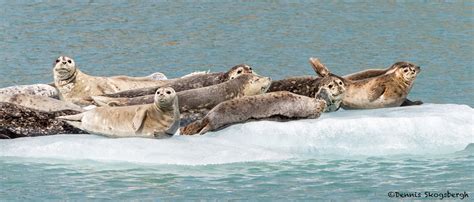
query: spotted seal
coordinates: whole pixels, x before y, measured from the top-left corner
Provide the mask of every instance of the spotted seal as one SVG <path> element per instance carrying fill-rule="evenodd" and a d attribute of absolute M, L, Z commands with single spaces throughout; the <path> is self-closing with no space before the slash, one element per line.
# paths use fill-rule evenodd
<path fill-rule="evenodd" d="M 55 60 L 53 70 L 55 85 L 60 92 L 59 96 L 61 100 L 72 102 L 81 105 L 89 105 L 90 103 L 89 96 L 96 95 L 100 95 L 110 93 L 114 93 L 125 90 L 141 88 L 165 84 L 167 81 L 158 81 L 150 79 L 128 77 L 124 76 L 110 77 L 99 77 L 87 75 L 79 70 L 76 66 L 75 61 L 71 58 L 65 56 L 61 56 Z"/>
<path fill-rule="evenodd" d="M 194 120 L 201 118 L 211 109 L 218 104 L 224 101 L 245 96 L 250 96 L 265 93 L 270 85 L 272 80 L 268 77 L 263 77 L 251 74 L 244 74 L 236 78 L 219 84 L 206 87 L 182 91 L 177 93 L 181 117 L 181 126 L 183 126 Z M 102 106 L 122 106 L 144 104 L 153 103 L 153 95 L 148 95 L 144 96 L 131 98 L 113 98 L 102 96 L 93 96 L 92 98 L 97 105 Z"/>
<path fill-rule="evenodd" d="M 344 79 L 336 75 L 330 74 L 329 70 L 321 72 L 320 77 L 309 76 L 291 77 L 280 80 L 273 81 L 270 87 L 267 92 L 288 91 L 296 94 L 303 95 L 309 97 L 314 97 L 319 90 L 321 83 L 327 84 L 327 87 L 333 89 L 336 93 L 345 91 Z M 323 69 L 327 69 L 326 66 L 321 63 L 319 59 L 311 58 L 310 64 L 315 68 L 323 70 Z M 328 103 L 329 106 L 325 109 L 328 111 L 334 111 L 338 110 L 340 106 L 340 102 L 338 103 Z M 341 99 L 334 99 L 339 101 Z M 337 94 L 333 96 L 338 96 Z"/>
<path fill-rule="evenodd" d="M 213 131 L 232 124 L 244 122 L 250 120 L 268 119 L 277 120 L 286 120 L 306 118 L 318 118 L 328 105 L 325 104 L 332 102 L 336 102 L 343 97 L 341 93 L 337 93 L 337 97 L 332 96 L 337 89 L 335 88 L 329 89 L 323 83 L 318 91 L 315 98 L 300 95 L 285 91 L 274 92 L 251 96 L 247 96 L 223 102 L 215 107 L 201 120 L 192 123 L 187 126 L 180 129 L 181 135 L 186 135 L 203 134 L 209 131 Z"/>
<path fill-rule="evenodd" d="M 91 133 L 112 137 L 137 137 L 160 138 L 166 138 L 171 136 L 176 132 L 179 127 L 179 118 L 178 99 L 174 90 L 168 86 L 157 90 L 154 97 L 154 103 L 152 104 L 117 107 L 100 107 L 75 115 L 57 117 L 61 120 L 65 120 L 71 125 L 75 127 Z"/>
<path fill-rule="evenodd" d="M 379 76 L 383 75 L 397 67 L 398 66 L 393 65 L 385 69 L 369 69 L 343 76 L 343 78 L 350 80 L 356 81 L 357 80 L 362 80 Z M 404 102 L 400 105 L 403 106 L 420 105 L 424 103 L 420 100 L 412 101 L 407 98 L 406 98 Z"/>
<path fill-rule="evenodd" d="M 14 95 L 0 95 L 0 102 L 5 102 L 14 104 L 29 108 L 36 110 L 45 112 L 49 112 L 69 110 L 74 111 L 81 112 L 84 110 L 80 106 L 67 102 L 48 97 L 40 96 L 36 95 L 20 94 L 16 94 Z"/>
<path fill-rule="evenodd" d="M 231 68 L 226 72 L 210 73 L 199 73 L 195 74 L 187 75 L 183 77 L 174 79 L 170 79 L 166 81 L 166 86 L 172 87 L 177 92 L 192 89 L 205 87 L 222 83 L 226 81 L 234 79 L 242 74 L 253 74 L 253 69 L 248 65 L 244 64 L 240 64 L 235 66 Z M 153 95 L 160 86 L 156 86 L 154 87 L 145 88 L 139 89 L 129 90 L 116 93 L 108 94 L 102 96 L 118 98 L 123 97 L 136 97 L 148 95 Z"/>
<path fill-rule="evenodd" d="M 390 107 L 397 107 L 402 105 L 405 101 L 408 94 L 411 89 L 416 78 L 420 71 L 420 67 L 410 62 L 396 62 L 384 73 L 378 76 L 365 78 L 360 80 L 354 80 L 344 79 L 347 89 L 341 105 L 344 109 L 366 109 Z M 331 74 L 327 68 L 314 68 L 316 72 L 321 75 Z M 353 75 L 348 78 L 362 78 L 360 75 L 356 76 Z"/>
<path fill-rule="evenodd" d="M 41 111 L 11 103 L 5 102 L 0 102 L 0 139 L 10 139 L 22 137 L 30 137 L 50 135 L 61 134 L 85 134 L 86 132 L 79 129 L 75 128 L 60 120 L 54 119 L 59 116 L 70 115 L 79 113 L 79 111 L 71 110 L 49 111 L 51 112 Z"/>
<path fill-rule="evenodd" d="M 58 90 L 53 86 L 55 85 L 41 84 L 33 84 L 31 85 L 21 85 L 13 86 L 2 88 L 0 90 L 0 95 L 11 95 L 20 94 L 33 95 L 42 96 L 46 97 L 59 98 L 59 94 Z"/>

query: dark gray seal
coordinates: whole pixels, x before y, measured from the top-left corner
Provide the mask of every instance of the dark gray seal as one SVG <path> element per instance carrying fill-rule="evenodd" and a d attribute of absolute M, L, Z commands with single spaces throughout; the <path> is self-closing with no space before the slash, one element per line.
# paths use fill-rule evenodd
<path fill-rule="evenodd" d="M 321 71 L 320 77 L 308 76 L 295 77 L 291 77 L 280 80 L 273 81 L 270 87 L 267 92 L 288 91 L 299 95 L 303 95 L 309 97 L 314 97 L 320 88 L 322 83 L 326 84 L 328 88 L 333 90 L 336 93 L 345 91 L 345 86 L 344 79 L 336 75 L 330 73 L 326 66 L 321 63 L 318 59 L 314 59 L 312 58 L 310 62 L 314 69 L 326 70 L 328 71 Z M 335 111 L 339 109 L 341 103 L 327 103 L 330 105 L 327 109 L 327 111 Z"/>
<path fill-rule="evenodd" d="M 22 137 L 30 137 L 50 135 L 61 134 L 86 134 L 86 132 L 75 128 L 60 120 L 54 119 L 59 116 L 70 115 L 81 113 L 79 111 L 67 110 L 48 112 L 40 111 L 10 103 L 0 102 L 0 138 L 5 139 L 10 139 Z"/>

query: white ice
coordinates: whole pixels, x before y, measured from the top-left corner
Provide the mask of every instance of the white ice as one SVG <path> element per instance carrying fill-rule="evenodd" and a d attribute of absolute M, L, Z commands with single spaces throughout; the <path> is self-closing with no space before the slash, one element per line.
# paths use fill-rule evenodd
<path fill-rule="evenodd" d="M 208 133 L 202 136 L 175 136 L 169 139 L 150 139 L 130 138 L 114 139 L 91 135 L 61 135 L 31 138 L 22 138 L 10 140 L 0 140 L 0 156 L 56 159 L 67 160 L 89 160 L 111 162 L 127 162 L 138 163 L 192 165 L 215 164 L 252 161 L 271 161 L 292 158 L 336 156 L 379 156 L 412 154 L 416 155 L 435 154 L 447 154 L 462 150 L 470 143 L 474 142 L 474 109 L 466 105 L 440 104 L 426 104 L 421 106 L 391 108 L 371 110 L 341 111 L 324 114 L 318 119 L 283 122 L 260 121 L 234 125 L 213 133 Z"/>

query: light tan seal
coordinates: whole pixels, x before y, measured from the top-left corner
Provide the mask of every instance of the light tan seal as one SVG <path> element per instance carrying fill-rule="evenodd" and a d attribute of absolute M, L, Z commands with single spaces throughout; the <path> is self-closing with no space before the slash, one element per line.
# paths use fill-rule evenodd
<path fill-rule="evenodd" d="M 397 62 L 390 67 L 386 72 L 378 76 L 364 76 L 368 78 L 362 79 L 361 74 L 357 75 L 347 76 L 350 78 L 358 78 L 361 80 L 354 80 L 344 79 L 347 89 L 344 97 L 342 101 L 342 107 L 345 109 L 367 109 L 391 107 L 397 107 L 402 105 L 405 101 L 409 92 L 411 89 L 416 78 L 420 71 L 420 67 L 410 62 Z M 319 74 L 331 74 L 328 69 L 319 69 L 315 68 L 315 71 Z"/>
<path fill-rule="evenodd" d="M 44 112 L 51 112 L 67 110 L 75 111 L 80 112 L 85 111 L 81 107 L 72 103 L 67 102 L 55 99 L 48 97 L 38 95 L 18 94 L 13 95 L 0 95 L 0 102 L 4 102 L 14 104 L 32 109 Z"/>
<path fill-rule="evenodd" d="M 181 117 L 181 127 L 192 121 L 202 118 L 208 111 L 218 104 L 224 101 L 245 96 L 250 96 L 265 93 L 270 85 L 272 80 L 268 77 L 263 77 L 251 74 L 245 74 L 233 79 L 219 84 L 206 87 L 182 91 L 177 93 Z M 93 96 L 92 98 L 97 105 L 102 106 L 124 106 L 153 103 L 153 95 L 131 98 L 113 98 L 102 96 Z"/>
<path fill-rule="evenodd" d="M 73 126 L 90 133 L 102 135 L 110 137 L 137 137 L 160 138 L 165 138 L 173 135 L 179 127 L 179 117 L 178 100 L 175 92 L 172 88 L 166 87 L 157 90 L 153 104 L 118 107 L 99 107 L 77 115 L 57 117 L 66 121 Z"/>
<path fill-rule="evenodd" d="M 223 102 L 215 107 L 201 120 L 192 123 L 187 126 L 180 129 L 181 135 L 186 135 L 203 134 L 209 131 L 213 131 L 232 124 L 244 122 L 250 120 L 267 119 L 286 120 L 306 118 L 318 118 L 321 113 L 325 111 L 328 103 L 339 103 L 343 96 L 343 89 L 333 88 L 327 88 L 332 84 L 322 82 L 317 93 L 315 98 L 299 95 L 285 91 L 267 93 L 253 96 L 247 96 Z M 337 95 L 335 98 L 333 95 Z"/>
<path fill-rule="evenodd" d="M 244 64 L 240 64 L 235 66 L 231 68 L 226 72 L 206 73 L 199 73 L 195 74 L 191 73 L 191 75 L 186 75 L 180 78 L 166 80 L 166 85 L 164 86 L 172 87 L 176 92 L 215 85 L 234 79 L 243 74 L 253 74 L 253 69 L 248 65 Z M 159 87 L 162 87 L 163 85 L 138 89 L 129 90 L 111 94 L 103 95 L 109 97 L 136 97 L 148 95 L 153 95 Z"/>
<path fill-rule="evenodd" d="M 343 76 L 343 78 L 350 80 L 356 81 L 357 80 L 361 80 L 376 77 L 385 74 L 390 71 L 397 67 L 393 65 L 385 69 L 369 69 Z M 412 101 L 407 98 L 401 105 L 402 106 L 420 105 L 424 103 L 420 100 Z"/>
<path fill-rule="evenodd" d="M 271 83 L 271 79 L 268 77 L 263 77 L 251 74 L 246 74 L 235 79 L 218 84 L 206 87 L 193 89 L 177 92 L 180 105 L 180 112 L 203 108 L 211 108 L 219 103 L 230 99 L 260 94 L 265 93 Z M 92 96 L 92 98 L 98 106 L 126 106 L 133 105 L 148 104 L 153 102 L 153 95 L 147 95 L 133 98 L 114 98 L 103 96 Z"/>
<path fill-rule="evenodd" d="M 110 93 L 114 93 L 126 90 L 141 88 L 165 84 L 167 81 L 158 81 L 141 77 L 137 78 L 124 76 L 108 77 L 99 77 L 87 75 L 79 70 L 76 65 L 75 61 L 71 58 L 65 56 L 61 56 L 55 60 L 53 71 L 55 84 L 60 93 L 59 96 L 61 100 L 72 102 L 81 105 L 89 105 L 90 103 L 87 97 L 94 95 L 100 95 Z"/>

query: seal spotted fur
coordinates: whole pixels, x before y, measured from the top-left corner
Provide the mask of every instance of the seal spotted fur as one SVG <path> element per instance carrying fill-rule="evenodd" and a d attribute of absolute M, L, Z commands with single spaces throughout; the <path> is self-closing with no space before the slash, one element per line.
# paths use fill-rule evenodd
<path fill-rule="evenodd" d="M 179 105 L 181 116 L 181 126 L 183 126 L 194 120 L 201 118 L 211 109 L 218 104 L 224 101 L 245 96 L 250 96 L 265 93 L 271 83 L 271 79 L 267 77 L 262 77 L 251 74 L 244 74 L 234 79 L 216 85 L 200 88 L 182 91 L 177 93 L 179 101 Z M 153 95 L 151 95 L 132 98 L 112 98 L 101 96 L 93 96 L 92 98 L 97 105 L 101 106 L 122 106 L 153 103 Z"/>
<path fill-rule="evenodd" d="M 87 75 L 79 70 L 76 66 L 75 61 L 71 58 L 65 56 L 61 56 L 55 60 L 53 71 L 54 75 L 55 86 L 59 90 L 60 94 L 59 96 L 61 100 L 72 102 L 81 105 L 89 105 L 90 103 L 89 96 L 96 95 L 100 95 L 110 93 L 115 93 L 121 91 L 165 84 L 165 81 L 157 81 L 150 79 L 138 78 L 121 76 L 113 77 L 99 77 Z"/>
<path fill-rule="evenodd" d="M 86 132 L 71 126 L 63 121 L 55 119 L 56 117 L 80 113 L 79 111 L 69 110 L 53 111 L 49 112 L 41 111 L 6 102 L 0 102 L 0 139 L 10 139 L 22 137 L 30 137 L 50 135 L 61 134 L 85 134 Z"/>
<path fill-rule="evenodd" d="M 384 74 L 359 80 L 352 80 L 344 79 L 347 89 L 342 102 L 342 107 L 345 109 L 366 109 L 390 107 L 397 107 L 402 105 L 405 101 L 408 94 L 411 89 L 416 78 L 420 71 L 420 67 L 410 62 L 397 62 L 390 67 Z M 316 72 L 321 75 L 331 74 L 328 69 L 314 68 Z M 350 77 L 355 78 L 355 75 Z M 358 78 L 361 78 L 359 74 Z"/>
<path fill-rule="evenodd" d="M 309 97 L 314 97 L 319 90 L 321 83 L 327 84 L 327 88 L 334 88 L 335 92 L 344 92 L 345 88 L 344 79 L 336 75 L 330 74 L 329 70 L 321 63 L 319 59 L 311 59 L 310 63 L 313 67 L 321 70 L 325 69 L 328 71 L 323 71 L 320 75 L 321 77 L 306 76 L 286 78 L 282 80 L 273 81 L 268 91 L 268 92 L 287 91 L 297 94 L 302 95 Z M 325 110 L 330 111 L 334 111 L 338 110 L 340 106 L 340 102 L 338 103 L 328 103 L 330 106 Z M 335 99 L 340 100 L 341 99 Z"/>
<path fill-rule="evenodd" d="M 118 107 L 100 107 L 75 115 L 58 117 L 58 119 L 66 120 L 70 125 L 91 133 L 112 137 L 136 137 L 163 138 L 170 137 L 176 132 L 179 127 L 179 117 L 178 100 L 175 92 L 171 87 L 159 88 L 155 95 L 153 104 Z"/>
<path fill-rule="evenodd" d="M 47 97 L 35 95 L 19 94 L 14 95 L 0 95 L 0 102 L 5 102 L 14 104 L 29 108 L 40 111 L 48 112 L 68 110 L 80 112 L 84 111 L 80 106 L 67 102 Z"/>
<path fill-rule="evenodd" d="M 43 84 L 33 84 L 31 85 L 23 85 L 13 86 L 2 88 L 0 90 L 0 95 L 12 95 L 19 94 L 34 95 L 47 97 L 58 98 L 59 94 L 58 90 L 54 87 L 54 83 L 53 85 Z"/>
<path fill-rule="evenodd" d="M 181 78 L 173 79 L 166 80 L 166 86 L 172 87 L 177 92 L 192 89 L 205 87 L 222 83 L 228 81 L 237 77 L 242 74 L 253 74 L 252 68 L 248 65 L 244 64 L 240 64 L 233 67 L 228 71 L 224 73 L 223 72 L 217 73 L 203 73 L 195 74 L 187 76 Z M 124 91 L 116 93 L 103 95 L 103 96 L 110 97 L 118 98 L 123 97 L 136 97 L 148 95 L 153 95 L 160 86 L 156 86 L 154 87 L 144 88 Z"/>
<path fill-rule="evenodd" d="M 315 98 L 299 95 L 285 91 L 274 92 L 251 96 L 247 96 L 223 102 L 215 107 L 201 120 L 192 123 L 187 126 L 180 129 L 182 135 L 204 134 L 205 132 L 216 130 L 228 125 L 256 119 L 268 119 L 285 120 L 305 118 L 318 118 L 322 112 L 326 111 L 327 103 L 340 103 L 340 99 L 342 99 L 344 94 L 344 89 L 340 88 L 329 88 L 333 80 L 325 80 L 320 86 Z"/>
<path fill-rule="evenodd" d="M 343 78 L 350 80 L 356 81 L 357 80 L 361 80 L 376 77 L 385 74 L 397 66 L 392 65 L 386 69 L 370 69 L 354 73 L 344 76 Z M 422 100 L 412 101 L 407 98 L 406 98 L 404 102 L 400 105 L 402 106 L 406 106 L 419 105 L 423 104 Z"/>

